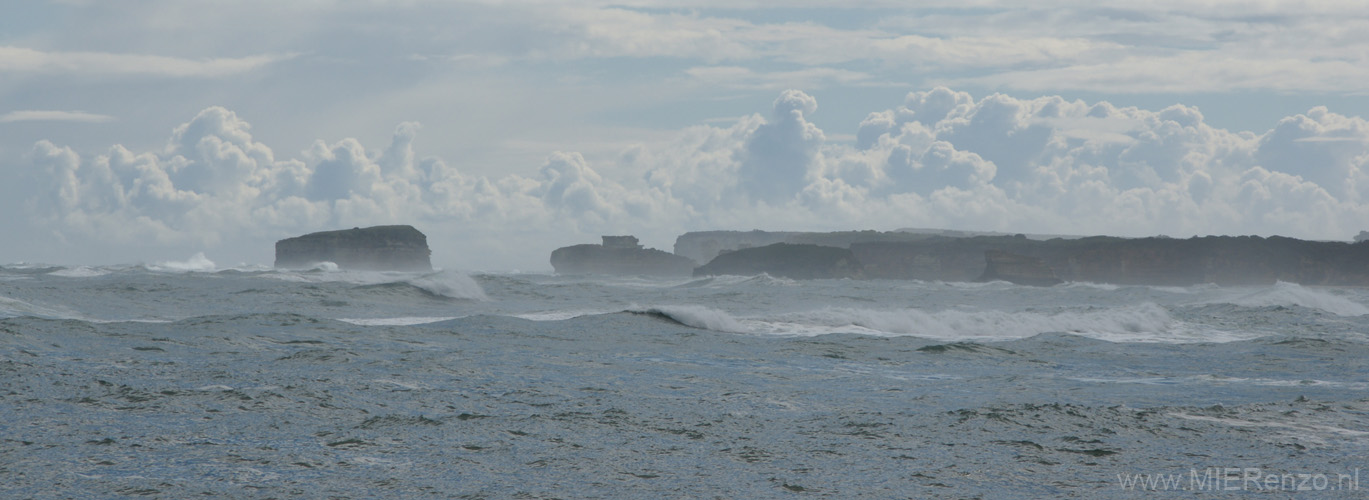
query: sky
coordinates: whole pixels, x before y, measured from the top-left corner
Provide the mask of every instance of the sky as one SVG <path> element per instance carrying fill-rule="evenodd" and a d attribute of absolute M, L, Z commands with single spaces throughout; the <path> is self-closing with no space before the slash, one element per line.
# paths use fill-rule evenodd
<path fill-rule="evenodd" d="M 272 263 L 275 240 L 314 231 L 384 224 L 412 224 L 428 235 L 435 265 L 460 270 L 548 271 L 551 250 L 613 234 L 636 234 L 647 246 L 670 250 L 677 235 L 695 230 L 889 230 L 911 227 L 1030 233 L 1135 236 L 1253 235 L 1346 241 L 1369 227 L 1369 5 L 1356 1 L 1189 0 L 1012 2 L 989 0 L 756 2 L 748 0 L 577 2 L 413 0 L 146 0 L 7 0 L 0 28 L 0 263 L 111 264 L 185 260 L 200 252 L 220 266 Z"/>

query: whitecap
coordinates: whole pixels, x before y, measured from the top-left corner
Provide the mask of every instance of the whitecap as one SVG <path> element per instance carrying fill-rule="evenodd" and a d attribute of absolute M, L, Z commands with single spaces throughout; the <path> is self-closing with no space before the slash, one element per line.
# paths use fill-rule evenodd
<path fill-rule="evenodd" d="M 459 318 L 454 316 L 447 317 L 403 317 L 381 318 L 339 318 L 336 320 L 360 326 L 407 326 L 433 323 L 450 320 Z"/>
<path fill-rule="evenodd" d="M 1273 286 L 1252 291 L 1246 291 L 1238 295 L 1231 296 L 1213 301 L 1219 303 L 1229 303 L 1235 305 L 1249 307 L 1284 306 L 1297 306 L 1321 310 L 1342 316 L 1359 316 L 1369 314 L 1369 307 L 1324 289 L 1309 288 L 1294 283 L 1278 282 Z"/>
<path fill-rule="evenodd" d="M 216 264 L 207 258 L 203 252 L 198 252 L 185 261 L 169 261 L 159 262 L 153 265 L 149 266 L 149 270 L 169 272 L 212 272 L 216 271 Z"/>
<path fill-rule="evenodd" d="M 615 312 L 610 310 L 582 310 L 553 310 L 513 314 L 512 317 L 534 321 L 559 321 L 581 317 L 604 314 Z"/>
<path fill-rule="evenodd" d="M 48 273 L 49 275 L 54 276 L 72 278 L 87 278 L 103 276 L 111 273 L 108 269 L 94 268 L 87 266 L 77 266 L 72 268 L 65 268 Z"/>
<path fill-rule="evenodd" d="M 632 312 L 651 314 L 659 314 L 670 318 L 686 326 L 717 331 L 737 333 L 747 333 L 752 330 L 745 326 L 731 315 L 721 310 L 695 305 L 671 305 L 637 309 L 628 309 Z"/>
<path fill-rule="evenodd" d="M 1049 332 L 1063 332 L 1110 342 L 1164 342 L 1169 343 L 1226 342 L 1259 338 L 1262 334 L 1247 332 L 1230 332 L 1204 328 L 1175 319 L 1162 307 L 1153 303 L 1139 305 L 1077 311 L 1068 310 L 1051 313 L 1027 311 L 973 310 L 926 311 L 914 308 L 890 310 L 878 310 L 854 308 L 829 308 L 737 319 L 738 323 L 747 326 L 747 331 L 785 335 L 809 336 L 836 333 L 850 333 L 886 336 L 910 336 L 949 341 L 1005 341 L 1022 339 Z"/>
<path fill-rule="evenodd" d="M 405 282 L 433 294 L 450 298 L 459 299 L 479 300 L 484 301 L 489 299 L 481 286 L 469 276 L 461 273 L 445 271 L 438 272 L 407 280 Z"/>

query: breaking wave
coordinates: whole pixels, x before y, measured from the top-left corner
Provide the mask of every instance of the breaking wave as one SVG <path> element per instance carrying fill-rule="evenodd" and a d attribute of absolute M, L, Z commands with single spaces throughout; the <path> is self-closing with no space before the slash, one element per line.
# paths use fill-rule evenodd
<path fill-rule="evenodd" d="M 147 266 L 148 269 L 153 271 L 174 272 L 212 272 L 216 271 L 217 267 L 215 263 L 207 258 L 203 252 L 198 252 L 185 261 L 165 261 Z"/>
<path fill-rule="evenodd" d="M 110 274 L 110 270 L 101 268 L 97 268 L 86 266 L 75 266 L 77 267 L 64 268 L 48 273 L 48 275 L 71 278 L 87 278 L 103 276 Z"/>
<path fill-rule="evenodd" d="M 1294 283 L 1278 282 L 1273 286 L 1216 301 L 1246 307 L 1285 306 L 1297 306 L 1320 310 L 1341 316 L 1359 316 L 1369 314 L 1369 306 L 1354 301 L 1325 290 L 1307 288 Z"/>
<path fill-rule="evenodd" d="M 479 300 L 484 301 L 489 299 L 481 286 L 469 276 L 461 273 L 445 271 L 441 271 L 404 281 L 409 284 L 432 294 L 453 299 Z"/>
<path fill-rule="evenodd" d="M 824 308 L 819 310 L 745 317 L 737 317 L 717 309 L 693 305 L 661 306 L 628 310 L 634 313 L 658 316 L 686 326 L 723 332 L 801 336 L 847 333 L 887 336 L 909 336 L 948 341 L 1011 341 L 1051 332 L 1067 333 L 1112 342 L 1156 342 L 1171 343 L 1226 342 L 1257 338 L 1263 335 L 1249 332 L 1237 333 L 1205 328 L 1175 319 L 1161 306 L 1151 303 L 1135 306 L 1082 310 L 1068 310 L 1051 313 L 1031 312 L 945 310 L 932 312 L 917 309 L 881 310 L 850 308 Z"/>
<path fill-rule="evenodd" d="M 462 273 L 444 270 L 420 275 L 412 273 L 339 270 L 331 262 L 323 262 L 306 271 L 286 271 L 263 274 L 269 278 L 297 282 L 335 282 L 355 284 L 363 288 L 379 290 L 392 289 L 413 289 L 427 295 L 452 299 L 485 301 L 489 299 L 482 287 L 470 276 Z"/>
<path fill-rule="evenodd" d="M 627 310 L 630 312 L 655 316 L 670 320 L 685 326 L 716 331 L 736 333 L 751 333 L 752 329 L 744 325 L 735 318 L 723 311 L 707 307 L 694 305 L 676 305 Z"/>

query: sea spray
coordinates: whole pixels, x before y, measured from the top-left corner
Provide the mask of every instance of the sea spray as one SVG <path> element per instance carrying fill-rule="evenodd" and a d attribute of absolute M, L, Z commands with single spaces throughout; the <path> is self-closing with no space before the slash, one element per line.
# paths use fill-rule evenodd
<path fill-rule="evenodd" d="M 1297 306 L 1320 310 L 1341 316 L 1360 316 L 1369 314 L 1369 306 L 1359 303 L 1326 290 L 1306 287 L 1294 283 L 1278 282 L 1273 287 L 1263 287 L 1253 291 L 1240 291 L 1227 298 L 1216 301 L 1247 307 L 1280 306 Z"/>
<path fill-rule="evenodd" d="M 185 261 L 164 261 L 148 266 L 148 270 L 167 272 L 213 272 L 217 269 L 215 263 L 206 257 L 203 252 L 198 252 Z"/>
<path fill-rule="evenodd" d="M 440 271 L 416 278 L 405 280 L 405 282 L 435 295 L 456 299 L 479 300 L 490 300 L 479 284 L 469 276 L 461 273 L 450 271 Z"/>

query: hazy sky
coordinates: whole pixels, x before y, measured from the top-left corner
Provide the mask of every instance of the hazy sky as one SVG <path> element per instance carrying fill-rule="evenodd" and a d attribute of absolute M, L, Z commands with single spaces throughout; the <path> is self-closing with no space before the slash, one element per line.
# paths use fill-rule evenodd
<path fill-rule="evenodd" d="M 0 262 L 125 263 L 183 260 L 200 251 L 220 265 L 271 262 L 274 240 L 303 232 L 378 224 L 411 223 L 429 235 L 436 264 L 450 268 L 546 270 L 551 249 L 598 240 L 600 234 L 637 234 L 647 245 L 668 250 L 682 231 L 713 229 L 828 230 L 929 227 L 1020 232 L 1128 235 L 1258 234 L 1346 240 L 1369 227 L 1369 25 L 1369 3 L 1358 1 L 1058 1 L 836 2 L 679 1 L 559 2 L 404 0 L 195 1 L 7 0 L 0 19 Z"/>

